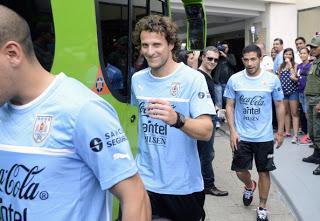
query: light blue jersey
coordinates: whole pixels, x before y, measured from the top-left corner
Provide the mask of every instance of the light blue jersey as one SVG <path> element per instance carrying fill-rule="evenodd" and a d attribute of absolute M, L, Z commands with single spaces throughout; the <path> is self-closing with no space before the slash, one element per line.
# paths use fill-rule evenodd
<path fill-rule="evenodd" d="M 3 221 L 15 220 L 28 221 L 102 221 L 111 220 L 111 194 L 108 189 L 122 180 L 135 174 L 137 170 L 134 160 L 131 154 L 127 138 L 118 122 L 117 114 L 111 106 L 76 80 L 61 74 L 55 78 L 53 83 L 35 100 L 23 106 L 16 106 L 7 103 L 0 108 L 0 195 L 1 217 Z"/>
<path fill-rule="evenodd" d="M 273 70 L 274 74 L 279 74 L 277 73 L 280 66 L 283 62 L 283 51 L 279 52 L 276 56 L 276 57 L 274 61 L 274 65 Z"/>
<path fill-rule="evenodd" d="M 139 151 L 136 158 L 137 165 L 147 190 L 162 194 L 171 194 L 184 195 L 203 190 L 203 182 L 201 172 L 196 140 L 188 136 L 181 130 L 170 126 L 160 120 L 150 118 L 146 113 L 146 106 L 150 98 L 161 98 L 169 101 L 174 109 L 174 110 L 183 114 L 187 117 L 195 118 L 204 114 L 214 115 L 215 111 L 207 86 L 204 76 L 200 73 L 181 63 L 176 71 L 165 77 L 159 78 L 153 76 L 150 72 L 150 68 L 145 69 L 134 74 L 132 80 L 132 103 L 138 106 L 139 110 Z"/>
<path fill-rule="evenodd" d="M 272 99 L 277 100 L 283 100 L 283 94 L 280 81 L 276 75 L 266 71 L 262 71 L 258 76 L 254 77 L 248 76 L 245 70 L 244 70 L 233 75 L 228 82 L 224 94 L 225 97 L 235 100 L 235 126 L 241 140 L 253 142 L 264 142 L 273 140 L 272 119 Z"/>

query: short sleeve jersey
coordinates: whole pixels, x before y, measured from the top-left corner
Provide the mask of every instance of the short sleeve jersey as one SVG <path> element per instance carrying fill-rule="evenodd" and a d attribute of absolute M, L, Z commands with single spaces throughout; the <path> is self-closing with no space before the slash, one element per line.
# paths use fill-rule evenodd
<path fill-rule="evenodd" d="M 187 117 L 194 118 L 204 114 L 215 115 L 215 109 L 205 80 L 203 75 L 197 71 L 181 63 L 176 71 L 165 77 L 158 78 L 152 75 L 149 68 L 140 71 L 134 74 L 132 78 L 132 103 L 139 107 L 139 131 L 138 144 L 139 150 L 136 159 L 138 169 L 147 190 L 162 194 L 173 194 L 184 195 L 203 190 L 203 182 L 201 172 L 196 140 L 188 136 L 181 130 L 170 126 L 160 120 L 154 119 L 148 116 L 146 110 L 146 106 L 150 98 L 161 98 L 169 101 L 174 110 L 183 114 Z"/>
<path fill-rule="evenodd" d="M 262 71 L 258 76 L 252 77 L 248 76 L 245 70 L 244 70 L 232 76 L 229 80 L 225 89 L 224 96 L 235 101 L 235 126 L 241 140 L 253 142 L 264 142 L 273 140 L 272 119 L 272 99 L 277 100 L 283 100 L 283 94 L 280 82 L 277 76 L 267 71 Z"/>
<path fill-rule="evenodd" d="M 102 221 L 111 220 L 112 197 L 108 189 L 119 182 L 135 174 L 137 170 L 127 139 L 119 123 L 116 112 L 110 105 L 79 82 L 60 73 L 53 82 L 38 98 L 23 106 L 17 106 L 7 103 L 0 108 L 0 200 L 2 220 L 8 220 L 8 217 L 12 217 L 16 220 L 49 221 Z"/>
<path fill-rule="evenodd" d="M 278 71 L 278 69 L 283 62 L 283 51 L 282 51 L 277 54 L 275 59 L 274 62 L 273 72 L 276 74 Z"/>

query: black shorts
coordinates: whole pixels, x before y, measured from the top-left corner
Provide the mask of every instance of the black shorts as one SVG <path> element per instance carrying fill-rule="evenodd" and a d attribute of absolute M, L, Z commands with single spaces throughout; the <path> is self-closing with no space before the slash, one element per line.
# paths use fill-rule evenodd
<path fill-rule="evenodd" d="M 205 195 L 203 191 L 190 194 L 186 195 L 161 194 L 148 191 L 149 196 L 152 208 L 152 219 L 161 218 L 165 218 L 169 219 L 173 221 L 200 221 L 205 219 L 205 213 L 204 208 Z"/>
<path fill-rule="evenodd" d="M 255 158 L 255 162 L 256 166 L 258 172 L 262 172 L 271 171 L 276 169 L 273 159 L 274 153 L 274 141 L 262 142 L 255 142 L 239 141 L 238 149 L 234 151 L 233 155 L 233 159 L 232 163 L 231 170 L 236 171 L 240 171 L 251 170 L 252 168 L 253 157 Z"/>

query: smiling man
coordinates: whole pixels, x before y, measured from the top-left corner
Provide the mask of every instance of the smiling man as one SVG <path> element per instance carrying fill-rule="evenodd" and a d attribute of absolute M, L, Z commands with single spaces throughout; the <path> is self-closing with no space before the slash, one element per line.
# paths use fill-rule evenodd
<path fill-rule="evenodd" d="M 271 111 L 273 99 L 275 104 L 278 123 L 278 132 L 275 140 L 277 148 L 280 147 L 283 141 L 284 115 L 283 94 L 280 82 L 277 76 L 260 68 L 261 56 L 261 51 L 259 47 L 255 45 L 249 45 L 243 49 L 243 62 L 246 69 L 237 73 L 229 79 L 224 96 L 227 97 L 227 104 L 226 108 L 227 114 L 227 118 L 230 131 L 230 146 L 233 153 L 232 170 L 236 171 L 237 176 L 245 185 L 243 196 L 243 205 L 248 206 L 252 203 L 253 195 L 257 185 L 255 181 L 251 179 L 251 175 L 249 171 L 252 167 L 253 156 L 255 158 L 255 162 L 259 177 L 258 181 L 260 202 L 257 211 L 257 221 L 264 221 L 268 220 L 266 206 L 270 185 L 270 178 L 269 171 L 276 169 L 273 161 L 274 147 L 274 140 L 272 126 L 272 113 Z"/>
<path fill-rule="evenodd" d="M 273 72 L 276 74 L 279 67 L 282 64 L 283 60 L 283 40 L 280 38 L 276 38 L 273 43 L 273 47 L 276 51 L 277 54 L 275 59 L 274 62 Z"/>
<path fill-rule="evenodd" d="M 218 189 L 215 185 L 215 179 L 214 172 L 212 164 L 214 157 L 214 139 L 215 131 L 214 129 L 212 135 L 209 141 L 197 141 L 199 155 L 201 164 L 201 169 L 204 182 L 204 190 L 205 194 L 210 194 L 216 196 L 227 196 L 229 192 Z M 211 75 L 212 70 L 217 66 L 219 58 L 219 50 L 213 46 L 209 46 L 203 50 L 202 57 L 202 62 L 198 70 L 200 72 L 203 74 L 206 80 L 211 97 L 214 103 L 214 89 L 215 85 Z M 212 123 L 215 124 L 215 122 Z"/>
<path fill-rule="evenodd" d="M 134 35 L 135 44 L 147 61 L 149 67 L 134 74 L 132 78 L 132 103 L 139 107 L 139 131 L 138 144 L 139 149 L 136 160 L 140 174 L 148 191 L 152 207 L 153 219 L 164 218 L 177 221 L 195 221 L 204 220 L 205 216 L 203 207 L 204 203 L 203 180 L 202 180 L 199 157 L 197 151 L 197 140 L 209 140 L 212 134 L 213 127 L 211 117 L 215 112 L 205 79 L 200 73 L 184 64 L 175 62 L 175 54 L 180 48 L 180 43 L 177 37 L 177 26 L 167 17 L 153 15 L 141 19 L 136 25 Z"/>
<path fill-rule="evenodd" d="M 294 53 L 295 63 L 299 64 L 303 62 L 302 61 L 300 57 L 300 50 L 306 47 L 306 41 L 304 37 L 298 37 L 295 39 L 295 43 L 297 51 Z"/>

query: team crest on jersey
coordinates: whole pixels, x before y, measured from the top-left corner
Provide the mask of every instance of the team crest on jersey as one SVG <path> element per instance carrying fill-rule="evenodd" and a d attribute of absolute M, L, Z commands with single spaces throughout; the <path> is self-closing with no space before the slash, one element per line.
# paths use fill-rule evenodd
<path fill-rule="evenodd" d="M 267 86 L 268 85 L 268 81 L 266 80 L 264 80 L 260 83 L 264 86 Z"/>
<path fill-rule="evenodd" d="M 35 120 L 33 132 L 33 137 L 36 143 L 40 143 L 44 141 L 48 136 L 50 132 L 50 130 L 52 123 L 53 118 L 52 116 L 38 115 L 37 115 Z"/>
<path fill-rule="evenodd" d="M 173 82 L 171 85 L 170 92 L 172 96 L 177 96 L 179 93 L 181 88 L 181 84 L 178 82 Z"/>

